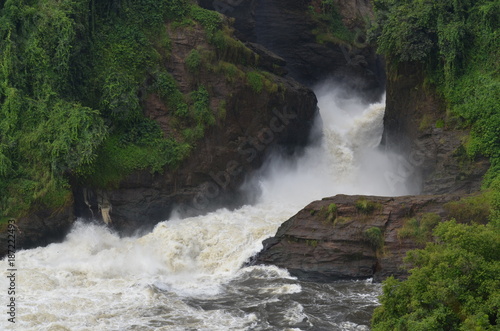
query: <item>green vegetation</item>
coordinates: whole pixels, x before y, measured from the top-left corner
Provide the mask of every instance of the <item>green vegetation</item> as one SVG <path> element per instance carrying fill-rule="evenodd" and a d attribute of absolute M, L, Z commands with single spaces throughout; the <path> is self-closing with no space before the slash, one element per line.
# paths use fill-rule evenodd
<path fill-rule="evenodd" d="M 358 212 L 365 214 L 369 214 L 373 213 L 376 209 L 380 209 L 381 205 L 377 203 L 375 203 L 364 198 L 363 198 L 356 201 L 355 206 Z"/>
<path fill-rule="evenodd" d="M 334 224 L 335 225 L 338 214 L 337 213 L 337 205 L 334 203 L 332 203 L 327 206 L 329 207 L 324 206 L 321 208 L 320 213 L 321 218 L 326 222 L 329 222 Z"/>
<path fill-rule="evenodd" d="M 210 94 L 204 86 L 198 86 L 190 93 L 182 94 L 171 74 L 166 71 L 164 64 L 170 56 L 171 46 L 165 23 L 199 24 L 204 28 L 209 42 L 216 43 L 222 24 L 221 16 L 217 13 L 199 8 L 186 0 L 157 1 L 153 0 L 128 1 L 62 0 L 42 0 L 20 1 L 8 0 L 3 2 L 0 15 L 0 217 L 20 217 L 37 208 L 56 208 L 72 201 L 68 179 L 100 187 L 107 187 L 118 184 L 123 177 L 138 169 L 147 169 L 152 172 L 160 172 L 166 167 L 175 168 L 189 153 L 193 145 L 203 134 L 205 127 L 216 122 L 210 107 Z M 144 117 L 141 105 L 150 93 L 156 93 L 172 111 L 177 132 L 175 136 L 166 136 L 156 123 Z M 194 50 L 186 57 L 186 66 L 191 73 L 197 73 L 202 68 L 203 54 L 198 50 Z M 235 43 L 228 34 L 223 34 L 225 44 Z"/>
<path fill-rule="evenodd" d="M 187 56 L 185 62 L 188 69 L 191 73 L 197 73 L 199 70 L 201 63 L 201 57 L 199 51 L 195 49 L 193 49 Z"/>
<path fill-rule="evenodd" d="M 500 113 L 499 48 L 500 0 L 452 0 L 434 1 L 374 0 L 378 23 L 370 33 L 378 42 L 379 52 L 386 56 L 390 75 L 397 75 L 398 66 L 405 62 L 410 62 L 424 70 L 426 86 L 434 86 L 447 105 L 447 118 L 439 120 L 434 125 L 438 128 L 451 125 L 472 130 L 465 144 L 466 155 L 472 159 L 481 155 L 489 157 L 492 164 L 484 180 L 484 190 L 481 195 L 446 204 L 445 208 L 454 220 L 437 225 L 433 233 L 436 242 L 428 243 L 424 250 L 417 250 L 409 253 L 406 261 L 412 265 L 410 277 L 405 281 L 389 279 L 385 282 L 382 306 L 377 309 L 373 318 L 373 330 L 497 330 L 500 324 L 499 308 L 500 304 L 500 261 Z M 432 239 L 431 230 L 437 220 L 434 216 L 420 219 L 410 219 L 398 233 L 399 237 L 412 237 L 418 242 L 423 243 Z M 428 128 L 435 119 L 423 118 L 420 129 Z"/>
<path fill-rule="evenodd" d="M 246 77 L 248 83 L 255 93 L 260 93 L 262 90 L 264 86 L 264 77 L 260 74 L 259 73 L 254 71 L 249 71 L 251 72 L 247 72 Z"/>
<path fill-rule="evenodd" d="M 500 323 L 500 250 L 500 240 L 498 224 L 477 225 L 457 224 L 454 220 L 438 224 L 433 234 L 438 238 L 438 243 L 429 243 L 425 249 L 410 252 L 405 261 L 415 267 L 410 270 L 410 277 L 405 281 L 400 281 L 390 278 L 385 281 L 381 298 L 382 305 L 375 310 L 372 325 L 374 331 L 405 330 L 497 330 Z"/>
<path fill-rule="evenodd" d="M 311 15 L 316 21 L 319 27 L 312 31 L 316 36 L 317 43 L 324 43 L 328 42 L 346 44 L 354 44 L 356 35 L 356 33 L 348 29 L 343 22 L 342 18 L 335 5 L 333 0 L 316 0 L 318 1 L 313 1 L 309 7 L 309 11 Z"/>
<path fill-rule="evenodd" d="M 328 206 L 328 214 L 332 215 L 336 215 L 337 213 L 337 205 L 334 203 L 333 203 Z"/>
<path fill-rule="evenodd" d="M 379 227 L 372 227 L 366 230 L 365 230 L 363 234 L 365 238 L 375 250 L 378 250 L 383 247 L 384 241 L 384 239 L 382 231 Z"/>
<path fill-rule="evenodd" d="M 471 136 L 466 146 L 469 157 L 474 157 L 481 154 L 491 158 L 492 166 L 485 182 L 485 186 L 492 186 L 494 181 L 500 181 L 500 115 L 498 105 L 500 101 L 500 82 L 498 78 L 499 69 L 500 47 L 499 27 L 500 5 L 499 0 L 481 0 L 477 1 L 461 0 L 425 1 L 375 0 L 377 22 L 370 34 L 378 41 L 378 50 L 387 57 L 390 70 L 394 71 L 400 62 L 417 62 L 425 69 L 428 83 L 434 84 L 447 102 L 449 116 L 455 117 L 455 121 L 471 128 Z"/>
<path fill-rule="evenodd" d="M 197 21 L 202 25 L 206 32 L 209 40 L 213 40 L 212 39 L 221 26 L 222 22 L 221 15 L 217 12 L 204 9 L 197 6 L 190 6 L 190 15 L 193 19 Z"/>
<path fill-rule="evenodd" d="M 307 245 L 313 247 L 317 247 L 318 243 L 318 240 L 307 239 L 306 242 Z"/>
<path fill-rule="evenodd" d="M 431 127 L 432 122 L 432 118 L 428 114 L 424 114 L 422 117 L 422 118 L 419 125 L 419 131 L 424 131 Z"/>
<path fill-rule="evenodd" d="M 445 123 L 443 119 L 440 119 L 436 121 L 435 126 L 437 128 L 444 128 L 445 124 Z"/>
<path fill-rule="evenodd" d="M 492 191 L 485 191 L 479 195 L 462 199 L 460 201 L 450 202 L 444 205 L 445 210 L 449 213 L 450 217 L 455 219 L 459 222 L 466 222 L 473 221 L 479 223 L 487 223 L 490 217 L 493 199 L 494 195 Z"/>
<path fill-rule="evenodd" d="M 220 61 L 215 69 L 216 72 L 222 72 L 224 75 L 227 81 L 231 83 L 237 81 L 238 79 L 242 79 L 245 77 L 245 73 L 238 68 L 235 64 L 226 62 L 224 61 Z"/>
<path fill-rule="evenodd" d="M 336 216 L 333 222 L 334 227 L 335 226 L 338 225 L 342 225 L 347 223 L 351 221 L 351 219 L 347 217 L 343 216 Z"/>
<path fill-rule="evenodd" d="M 170 73 L 165 71 L 161 70 L 154 74 L 154 82 L 151 87 L 151 91 L 156 93 L 165 101 L 169 108 L 174 110 L 174 114 L 179 117 L 186 117 L 188 114 L 188 110 L 189 108 L 185 100 L 185 98 L 178 88 L 177 83 Z"/>
<path fill-rule="evenodd" d="M 435 227 L 441 220 L 440 216 L 434 213 L 425 213 L 418 219 L 414 218 L 407 220 L 402 228 L 398 230 L 398 238 L 412 238 L 416 242 L 422 244 L 426 243 L 432 239 L 432 231 Z"/>

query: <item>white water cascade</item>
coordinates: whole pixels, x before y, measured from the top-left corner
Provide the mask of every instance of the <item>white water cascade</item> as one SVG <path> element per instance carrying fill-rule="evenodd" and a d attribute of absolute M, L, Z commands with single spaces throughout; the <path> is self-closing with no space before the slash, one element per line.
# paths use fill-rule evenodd
<path fill-rule="evenodd" d="M 16 259 L 18 265 L 16 298 L 17 308 L 16 324 L 8 323 L 6 313 L 0 320 L 0 330 L 279 330 L 366 330 L 370 312 L 377 303 L 378 286 L 367 282 L 342 282 L 335 284 L 303 283 L 290 276 L 285 270 L 270 266 L 241 267 L 245 262 L 262 248 L 262 241 L 275 233 L 279 225 L 313 200 L 339 193 L 355 194 L 398 195 L 408 193 L 402 188 L 394 189 L 384 178 L 383 173 L 396 169 L 389 155 L 377 149 L 382 133 L 383 104 L 363 105 L 354 99 L 339 99 L 330 86 L 317 90 L 323 126 L 323 138 L 321 144 L 309 147 L 300 158 L 290 161 L 275 157 L 269 160 L 256 180 L 261 192 L 257 203 L 232 211 L 222 209 L 204 216 L 169 220 L 158 224 L 152 232 L 139 238 L 120 238 L 105 227 L 78 222 L 64 242 L 46 247 L 18 252 Z M 8 288 L 6 277 L 2 277 L 0 285 L 2 291 Z M 7 270 L 7 263 L 4 259 L 0 264 L 1 270 Z"/>

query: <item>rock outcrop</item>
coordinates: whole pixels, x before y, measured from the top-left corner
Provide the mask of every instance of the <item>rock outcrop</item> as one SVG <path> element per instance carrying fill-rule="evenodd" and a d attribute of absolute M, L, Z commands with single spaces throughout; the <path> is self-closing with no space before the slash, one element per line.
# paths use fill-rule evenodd
<path fill-rule="evenodd" d="M 448 219 L 449 209 L 445 207 L 447 203 L 461 199 L 459 195 L 433 195 L 392 197 L 356 196 L 339 195 L 311 203 L 282 225 L 274 237 L 264 241 L 264 249 L 254 258 L 253 263 L 260 264 L 271 264 L 288 269 L 291 274 L 305 280 L 326 282 L 344 279 L 359 279 L 374 278 L 377 282 L 391 275 L 402 279 L 407 275 L 405 270 L 401 268 L 406 252 L 412 249 L 421 248 L 425 245 L 422 240 L 411 235 L 411 231 L 401 232 L 408 222 L 418 224 L 428 222 L 434 225 L 441 220 Z M 421 222 L 424 218 L 428 221 Z"/>
<path fill-rule="evenodd" d="M 489 162 L 484 158 L 473 160 L 467 157 L 463 144 L 468 132 L 457 125 L 456 120 L 449 119 L 446 114 L 446 105 L 432 85 L 425 82 L 425 74 L 423 68 L 417 64 L 403 63 L 389 70 L 387 82 L 386 110 L 384 120 L 384 133 L 382 143 L 390 150 L 395 151 L 405 159 L 406 166 L 400 170 L 398 176 L 400 181 L 405 181 L 411 187 L 415 188 L 414 194 L 433 194 L 456 193 L 468 194 L 479 190 L 483 176 L 489 167 Z"/>
<path fill-rule="evenodd" d="M 14 229 L 8 229 L 7 223 L 0 225 L 0 258 L 7 255 L 10 243 L 14 246 L 16 251 L 23 249 L 35 248 L 41 246 L 45 246 L 51 243 L 61 241 L 69 231 L 75 219 L 72 204 L 68 203 L 63 207 L 55 211 L 47 208 L 41 209 L 32 214 L 27 217 L 23 217 L 15 220 Z M 11 241 L 14 237 L 9 237 L 9 234 L 13 234 L 15 238 L 15 243 Z"/>

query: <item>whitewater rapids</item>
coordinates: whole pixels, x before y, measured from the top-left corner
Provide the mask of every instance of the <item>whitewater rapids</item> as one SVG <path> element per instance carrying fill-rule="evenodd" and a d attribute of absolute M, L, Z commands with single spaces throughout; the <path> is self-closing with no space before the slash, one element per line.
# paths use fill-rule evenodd
<path fill-rule="evenodd" d="M 262 241 L 274 234 L 279 226 L 311 201 L 340 193 L 351 194 L 398 195 L 407 194 L 406 188 L 395 186 L 384 179 L 383 173 L 396 170 L 395 158 L 379 148 L 385 104 L 363 105 L 355 99 L 340 99 L 329 86 L 317 90 L 322 121 L 318 128 L 324 133 L 321 143 L 308 148 L 301 157 L 292 161 L 275 156 L 270 158 L 254 181 L 259 189 L 259 200 L 255 203 L 233 211 L 222 209 L 204 216 L 180 219 L 174 217 L 157 225 L 151 233 L 137 238 L 121 238 L 103 226 L 78 221 L 63 243 L 19 252 L 16 257 L 18 267 L 16 300 L 17 306 L 16 324 L 8 323 L 6 313 L 0 320 L 0 329 L 5 330 L 303 330 L 367 330 L 371 312 L 376 305 L 380 287 L 368 281 L 325 284 L 303 283 L 290 276 L 286 270 L 271 266 L 242 267 L 251 257 L 262 249 Z M 7 289 L 7 278 L 2 276 L 0 289 Z M 0 264 L 2 271 L 8 268 L 5 258 Z"/>

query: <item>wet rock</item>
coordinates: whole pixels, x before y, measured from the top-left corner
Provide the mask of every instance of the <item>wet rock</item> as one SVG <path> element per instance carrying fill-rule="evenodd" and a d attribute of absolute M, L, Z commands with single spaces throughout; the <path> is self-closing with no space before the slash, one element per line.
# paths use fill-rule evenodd
<path fill-rule="evenodd" d="M 391 69 L 388 75 L 386 105 L 384 120 L 384 133 L 382 142 L 389 150 L 394 151 L 404 160 L 403 165 L 393 176 L 394 181 L 405 182 L 414 194 L 474 193 L 480 189 L 482 178 L 489 167 L 489 163 L 485 158 L 481 158 L 473 160 L 467 157 L 463 144 L 469 132 L 458 125 L 455 120 L 447 116 L 445 103 L 437 92 L 434 86 L 425 83 L 425 70 L 418 64 L 402 63 Z"/>
<path fill-rule="evenodd" d="M 9 245 L 14 244 L 16 252 L 22 249 L 29 249 L 47 245 L 54 242 L 62 241 L 70 229 L 75 219 L 73 211 L 73 206 L 70 204 L 67 205 L 55 211 L 48 208 L 42 208 L 27 216 L 14 220 L 14 228 L 8 228 L 7 224 L 2 224 L 0 234 L 0 259 L 8 253 Z M 10 240 L 13 240 L 12 234 L 15 236 L 15 243 Z"/>

